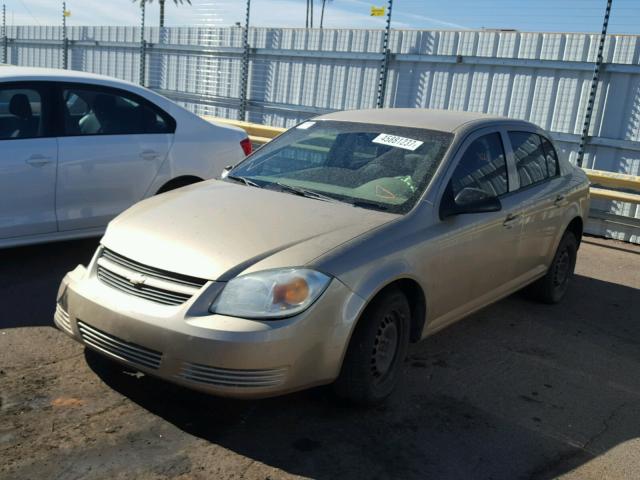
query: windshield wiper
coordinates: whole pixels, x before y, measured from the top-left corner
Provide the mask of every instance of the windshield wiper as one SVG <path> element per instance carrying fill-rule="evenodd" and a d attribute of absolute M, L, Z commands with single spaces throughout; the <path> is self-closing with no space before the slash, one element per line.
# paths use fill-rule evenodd
<path fill-rule="evenodd" d="M 262 188 L 259 184 L 245 177 L 240 176 L 228 175 L 228 176 L 224 178 L 238 182 L 246 184 L 244 185 L 260 188 Z"/>
<path fill-rule="evenodd" d="M 298 195 L 306 197 L 335 203 L 340 201 L 337 199 L 320 193 L 315 191 L 306 189 L 302 187 L 294 186 L 278 182 L 274 182 L 281 190 Z"/>
<path fill-rule="evenodd" d="M 390 207 L 379 203 L 360 200 L 354 200 L 356 201 L 349 202 L 347 202 L 354 206 L 358 207 L 378 210 L 383 211 L 387 211 L 391 208 Z"/>
<path fill-rule="evenodd" d="M 358 207 L 378 210 L 381 211 L 388 211 L 391 207 L 379 203 L 362 200 L 339 199 L 325 195 L 315 191 L 306 189 L 302 187 L 294 186 L 278 182 L 274 182 L 281 190 L 305 197 L 336 203 L 346 203 L 353 206 Z"/>

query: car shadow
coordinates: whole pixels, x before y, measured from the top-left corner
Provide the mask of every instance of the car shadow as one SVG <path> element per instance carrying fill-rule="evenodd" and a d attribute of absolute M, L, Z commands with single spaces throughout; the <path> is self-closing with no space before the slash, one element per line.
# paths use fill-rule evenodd
<path fill-rule="evenodd" d="M 393 396 L 381 406 L 366 410 L 343 404 L 334 398 L 329 386 L 271 399 L 246 401 L 218 398 L 185 389 L 148 376 L 140 378 L 122 374 L 122 368 L 86 350 L 88 364 L 106 384 L 147 410 L 192 435 L 288 473 L 322 479 L 347 478 L 506 478 L 552 478 L 581 466 L 627 440 L 640 436 L 640 323 L 635 316 L 640 309 L 640 290 L 577 275 L 563 303 L 555 306 L 537 304 L 518 293 L 413 346 L 404 365 L 405 378 Z"/>
<path fill-rule="evenodd" d="M 88 264 L 98 245 L 99 238 L 62 242 L 6 249 L 0 250 L 0 304 L 4 306 L 0 323 L 0 328 L 10 328 L 53 325 L 53 318 L 57 290 L 60 282 L 66 273 L 80 263 Z"/>

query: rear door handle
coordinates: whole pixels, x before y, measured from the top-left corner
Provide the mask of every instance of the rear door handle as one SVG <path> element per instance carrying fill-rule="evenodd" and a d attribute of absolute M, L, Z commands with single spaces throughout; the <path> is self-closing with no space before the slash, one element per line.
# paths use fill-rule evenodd
<path fill-rule="evenodd" d="M 158 158 L 159 157 L 159 153 L 153 150 L 145 150 L 140 153 L 140 157 L 143 159 L 148 160 L 153 160 Z"/>
<path fill-rule="evenodd" d="M 37 167 L 41 167 L 47 164 L 52 163 L 53 160 L 52 157 L 39 154 L 34 154 L 29 157 L 26 161 L 27 164 Z"/>
<path fill-rule="evenodd" d="M 509 213 L 511 214 L 508 214 L 503 223 L 503 227 L 510 229 L 520 221 L 520 216 L 521 215 Z"/>
<path fill-rule="evenodd" d="M 565 195 L 561 194 L 558 194 L 553 204 L 559 207 L 566 205 L 568 202 L 566 199 Z"/>

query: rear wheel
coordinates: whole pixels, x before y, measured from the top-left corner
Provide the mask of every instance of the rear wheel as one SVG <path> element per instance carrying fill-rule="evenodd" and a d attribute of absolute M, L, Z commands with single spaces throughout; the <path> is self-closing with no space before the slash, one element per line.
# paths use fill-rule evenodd
<path fill-rule="evenodd" d="M 357 325 L 346 354 L 340 375 L 334 386 L 337 395 L 358 404 L 369 405 L 379 403 L 391 394 L 399 378 L 401 367 L 405 357 L 409 340 L 410 318 L 410 308 L 406 297 L 401 291 L 394 289 L 383 293 L 372 302 Z"/>
<path fill-rule="evenodd" d="M 577 255 L 577 240 L 572 232 L 567 231 L 561 240 L 553 260 L 546 275 L 538 280 L 529 287 L 529 292 L 533 298 L 544 303 L 553 304 L 560 302 L 564 296 L 574 272 Z"/>

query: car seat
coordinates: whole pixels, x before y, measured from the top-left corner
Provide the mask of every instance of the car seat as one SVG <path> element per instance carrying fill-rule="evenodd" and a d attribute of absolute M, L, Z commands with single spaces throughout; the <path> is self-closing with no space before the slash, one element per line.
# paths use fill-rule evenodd
<path fill-rule="evenodd" d="M 17 93 L 12 96 L 9 106 L 9 113 L 15 117 L 15 127 L 10 136 L 12 138 L 28 138 L 36 136 L 38 128 L 37 121 L 35 121 L 30 102 L 26 94 Z"/>

